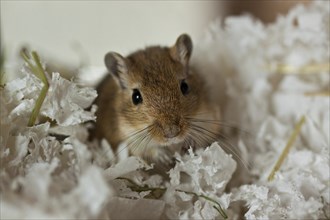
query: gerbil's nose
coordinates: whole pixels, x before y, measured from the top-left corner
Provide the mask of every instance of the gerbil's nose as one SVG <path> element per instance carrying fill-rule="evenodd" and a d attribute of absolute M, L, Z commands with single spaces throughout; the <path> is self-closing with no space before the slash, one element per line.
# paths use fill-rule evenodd
<path fill-rule="evenodd" d="M 175 125 L 168 125 L 163 128 L 164 130 L 164 136 L 167 138 L 173 138 L 177 136 L 178 136 L 178 135 L 181 130 L 179 126 Z"/>

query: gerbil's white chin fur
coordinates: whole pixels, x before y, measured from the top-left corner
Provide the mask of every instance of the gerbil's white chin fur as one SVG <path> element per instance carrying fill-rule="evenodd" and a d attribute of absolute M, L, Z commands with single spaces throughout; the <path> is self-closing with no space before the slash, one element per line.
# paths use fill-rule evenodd
<path fill-rule="evenodd" d="M 185 138 L 179 137 L 175 137 L 173 138 L 167 138 L 166 141 L 161 143 L 162 146 L 169 146 L 171 145 L 183 143 L 184 139 Z"/>

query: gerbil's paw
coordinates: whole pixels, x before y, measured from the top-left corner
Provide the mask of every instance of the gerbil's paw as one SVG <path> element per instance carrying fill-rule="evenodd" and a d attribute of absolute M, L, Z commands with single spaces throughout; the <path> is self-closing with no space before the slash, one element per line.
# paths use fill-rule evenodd
<path fill-rule="evenodd" d="M 173 158 L 172 153 L 168 150 L 162 150 L 162 151 L 159 155 L 159 162 L 166 164 L 170 164 L 173 160 Z"/>
<path fill-rule="evenodd" d="M 167 171 L 174 167 L 176 163 L 176 161 L 174 157 L 170 157 L 172 158 L 165 158 L 161 159 L 159 163 L 157 164 L 160 166 L 165 170 Z"/>
<path fill-rule="evenodd" d="M 156 169 L 160 169 L 164 171 L 167 171 L 174 167 L 176 162 L 175 157 L 174 159 L 173 154 L 169 149 L 165 148 L 161 148 L 157 150 L 157 154 L 155 158 L 154 156 L 155 162 L 155 167 Z"/>
<path fill-rule="evenodd" d="M 186 154 L 190 148 L 194 151 L 196 150 L 196 142 L 194 140 L 190 140 L 186 142 L 185 142 L 182 147 L 181 149 L 181 153 Z"/>

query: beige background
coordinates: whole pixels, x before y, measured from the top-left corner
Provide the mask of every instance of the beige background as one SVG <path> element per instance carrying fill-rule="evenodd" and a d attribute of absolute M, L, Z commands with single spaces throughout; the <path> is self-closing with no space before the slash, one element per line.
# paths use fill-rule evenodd
<path fill-rule="evenodd" d="M 213 20 L 233 14 L 238 15 L 247 11 L 260 18 L 265 22 L 273 22 L 279 13 L 284 14 L 294 5 L 298 3 L 308 3 L 310 0 L 291 0 L 243 1 L 239 0 L 231 1 L 223 1 L 219 0 L 211 1 L 140 1 L 136 0 L 124 1 L 56 1 L 0 0 L 1 8 L 1 47 L 5 49 L 7 72 L 17 72 L 13 66 L 21 66 L 16 63 L 19 52 L 22 47 L 26 46 L 31 50 L 37 50 L 44 60 L 60 66 L 75 68 L 82 64 L 86 66 L 97 66 L 104 67 L 103 62 L 104 54 L 109 51 L 115 51 L 124 55 L 143 47 L 156 44 L 167 45 L 172 44 L 181 33 L 185 32 L 191 35 L 194 42 L 198 40 Z M 65 72 L 55 68 L 56 71 Z M 15 71 L 7 71 L 13 69 Z"/>
<path fill-rule="evenodd" d="M 82 62 L 88 65 L 103 65 L 103 55 L 110 50 L 116 51 L 124 55 L 139 48 L 154 44 L 161 44 L 165 45 L 174 43 L 178 35 L 184 32 L 189 33 L 194 40 L 199 37 L 210 22 L 221 14 L 220 1 L 93 1 L 1 1 L 1 39 L 6 51 L 7 59 L 15 59 L 21 46 L 27 46 L 31 49 L 35 49 L 43 55 L 69 65 L 75 66 Z"/>

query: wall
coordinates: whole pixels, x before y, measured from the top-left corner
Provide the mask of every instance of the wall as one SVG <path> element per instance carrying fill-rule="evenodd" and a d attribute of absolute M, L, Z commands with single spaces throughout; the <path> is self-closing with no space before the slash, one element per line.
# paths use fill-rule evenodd
<path fill-rule="evenodd" d="M 92 1 L 1 1 L 1 30 L 2 44 L 5 48 L 8 59 L 15 59 L 21 47 L 26 45 L 30 48 L 38 50 L 42 55 L 73 66 L 77 65 L 82 61 L 89 65 L 103 65 L 103 55 L 110 50 L 116 51 L 124 55 L 144 46 L 155 44 L 161 44 L 165 45 L 174 43 L 178 35 L 184 32 L 189 33 L 194 40 L 199 37 L 210 22 L 222 13 L 219 1 Z"/>

